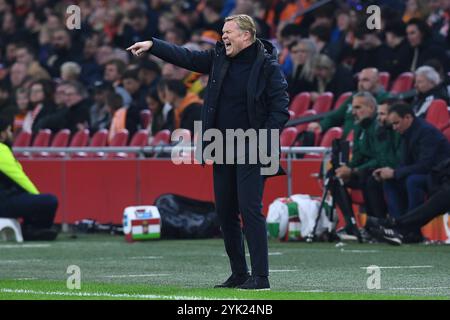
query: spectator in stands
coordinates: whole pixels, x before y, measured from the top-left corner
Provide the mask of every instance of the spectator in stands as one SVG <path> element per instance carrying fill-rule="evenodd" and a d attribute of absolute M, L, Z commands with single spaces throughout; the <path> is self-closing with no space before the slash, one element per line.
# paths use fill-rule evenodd
<path fill-rule="evenodd" d="M 385 71 L 389 72 L 392 80 L 396 79 L 400 74 L 404 72 L 409 71 L 410 49 L 409 45 L 406 39 L 406 26 L 401 20 L 388 23 L 385 28 L 386 43 L 389 48 L 389 56 L 384 57 L 386 61 L 385 67 Z"/>
<path fill-rule="evenodd" d="M 83 55 L 80 61 L 81 71 L 80 77 L 80 81 L 84 83 L 88 87 L 92 86 L 96 81 L 100 81 L 102 79 L 103 71 L 101 67 L 97 62 L 95 58 L 96 53 L 99 49 L 100 36 L 98 34 L 94 34 L 87 37 L 84 42 Z"/>
<path fill-rule="evenodd" d="M 219 0 L 206 0 L 202 12 L 203 23 L 202 25 L 203 29 L 208 30 L 213 30 L 220 34 L 222 32 L 222 28 L 224 23 L 223 17 L 221 16 L 221 12 L 223 8 L 223 1 Z"/>
<path fill-rule="evenodd" d="M 152 27 L 148 20 L 147 14 L 144 9 L 138 7 L 130 10 L 127 15 L 129 22 L 124 25 L 123 31 L 119 30 L 114 39 L 114 44 L 119 47 L 127 47 L 133 43 L 137 41 L 142 41 L 149 38 L 153 36 L 155 32 Z"/>
<path fill-rule="evenodd" d="M 331 32 L 331 28 L 328 26 L 322 25 L 319 25 L 312 27 L 309 33 L 309 38 L 313 41 L 316 46 L 318 53 L 327 55 L 332 61 L 337 61 L 338 57 L 338 52 L 337 54 L 336 49 L 330 42 Z"/>
<path fill-rule="evenodd" d="M 60 72 L 60 68 L 63 63 L 67 61 L 77 61 L 79 57 L 77 55 L 72 49 L 72 44 L 70 36 L 66 29 L 59 29 L 54 31 L 52 35 L 50 55 L 46 61 L 46 66 L 51 76 L 54 78 L 58 77 Z"/>
<path fill-rule="evenodd" d="M 22 129 L 24 120 L 27 113 L 29 109 L 29 93 L 27 88 L 21 87 L 16 90 L 15 96 L 16 106 L 16 110 L 14 118 L 13 129 L 14 136 L 16 136 Z"/>
<path fill-rule="evenodd" d="M 55 196 L 48 194 L 40 194 L 38 190 L 32 182 L 27 176 L 19 163 L 14 157 L 12 150 L 12 128 L 10 119 L 0 118 L 0 217 L 7 218 L 23 218 L 22 233 L 25 241 L 38 240 L 54 240 L 57 236 L 57 232 L 52 227 L 58 204 L 58 200 Z"/>
<path fill-rule="evenodd" d="M 345 92 L 354 90 L 353 77 L 350 71 L 345 67 L 341 65 L 336 65 L 327 55 L 321 54 L 314 59 L 314 70 L 315 78 L 314 89 L 311 95 L 312 101 L 315 101 L 319 95 L 325 92 L 332 92 L 336 98 Z"/>
<path fill-rule="evenodd" d="M 93 134 L 99 130 L 104 129 L 109 129 L 111 121 L 111 114 L 107 106 L 106 101 L 107 95 L 114 92 L 112 85 L 106 82 L 96 82 L 94 85 L 94 104 L 91 105 L 90 110 L 90 132 Z"/>
<path fill-rule="evenodd" d="M 146 93 L 146 103 L 148 108 L 151 112 L 151 135 L 154 135 L 161 130 L 165 129 L 165 121 L 162 112 L 163 107 L 163 103 L 160 99 L 156 88 L 151 90 Z"/>
<path fill-rule="evenodd" d="M 24 119 L 23 126 L 23 130 L 36 134 L 41 127 L 37 126 L 40 120 L 54 113 L 56 108 L 53 99 L 53 88 L 51 83 L 45 80 L 38 80 L 33 83 L 30 87 L 30 110 L 27 114 Z"/>
<path fill-rule="evenodd" d="M 81 68 L 79 64 L 75 62 L 70 61 L 62 64 L 60 70 L 60 78 L 64 81 L 78 81 L 81 73 Z"/>
<path fill-rule="evenodd" d="M 398 218 L 424 203 L 426 194 L 429 190 L 427 176 L 430 172 L 432 167 L 436 165 L 440 162 L 450 157 L 450 144 L 442 133 L 437 129 L 423 120 L 416 117 L 411 106 L 406 104 L 395 104 L 389 108 L 389 114 L 388 118 L 393 127 L 402 137 L 401 159 L 399 165 L 394 168 L 390 167 L 384 167 L 374 171 L 374 176 L 379 180 L 384 180 L 384 189 L 386 194 L 389 213 L 391 217 Z M 420 230 L 417 231 L 410 241 L 421 240 Z"/>
<path fill-rule="evenodd" d="M 194 121 L 200 121 L 201 117 L 201 109 L 203 102 L 196 94 L 187 92 L 185 85 L 180 80 L 166 80 L 164 88 L 164 97 L 166 102 L 173 106 L 171 112 L 171 116 L 168 120 L 170 130 L 181 128 L 190 130 L 193 137 L 194 131 Z"/>
<path fill-rule="evenodd" d="M 144 91 L 147 92 L 152 89 L 156 89 L 156 87 L 161 75 L 161 69 L 157 63 L 149 59 L 145 59 L 140 62 L 139 67 L 139 79 Z"/>
<path fill-rule="evenodd" d="M 292 60 L 290 56 L 288 48 L 293 42 L 298 42 L 302 39 L 301 34 L 301 30 L 298 25 L 291 23 L 286 24 L 282 24 L 278 27 L 277 38 L 278 44 L 277 42 L 279 52 L 280 52 L 279 58 L 279 62 L 282 66 L 283 71 L 286 76 L 291 75 L 289 74 L 293 71 Z"/>
<path fill-rule="evenodd" d="M 429 66 L 423 66 L 418 68 L 415 72 L 415 87 L 418 93 L 413 102 L 412 103 L 412 107 L 414 112 L 417 117 L 425 118 L 428 110 L 433 100 L 437 99 L 441 99 L 445 101 L 448 105 L 450 101 L 447 90 L 445 84 L 441 81 L 439 73 L 433 68 Z"/>
<path fill-rule="evenodd" d="M 43 129 L 47 128 L 51 130 L 55 133 L 62 129 L 69 129 L 73 135 L 80 130 L 89 129 L 90 118 L 89 109 L 89 103 L 86 90 L 82 84 L 78 82 L 67 83 L 65 88 L 66 102 L 66 108 L 57 109 L 58 111 L 41 119 L 36 125 L 37 129 Z"/>
<path fill-rule="evenodd" d="M 25 44 L 17 44 L 15 56 L 16 58 L 16 62 L 22 63 L 26 65 L 28 75 L 33 75 L 33 80 L 45 79 L 49 80 L 51 79 L 49 74 L 40 64 L 36 59 L 34 51 L 32 48 Z"/>
<path fill-rule="evenodd" d="M 406 31 L 408 41 L 411 47 L 410 51 L 409 70 L 413 72 L 419 67 L 423 65 L 427 60 L 436 59 L 440 61 L 447 71 L 449 67 L 449 61 L 444 48 L 434 40 L 430 28 L 425 21 L 415 18 L 408 21 Z"/>
<path fill-rule="evenodd" d="M 430 9 L 427 0 L 407 0 L 406 2 L 406 6 L 405 11 L 403 17 L 403 21 L 406 23 L 410 21 L 411 19 L 415 18 L 424 20 L 428 17 L 430 13 Z"/>
<path fill-rule="evenodd" d="M 110 82 L 113 86 L 116 92 L 122 96 L 123 102 L 125 106 L 129 106 L 132 101 L 130 94 L 123 88 L 122 83 L 122 77 L 126 69 L 126 64 L 122 60 L 116 59 L 112 59 L 106 63 L 105 67 L 104 76 L 103 80 Z"/>
<path fill-rule="evenodd" d="M 313 122 L 308 125 L 308 131 L 317 131 L 322 133 L 326 132 L 330 128 L 336 126 L 343 127 L 343 138 L 345 139 L 349 133 L 353 130 L 354 120 L 351 110 L 351 106 L 352 96 L 345 101 L 335 110 L 330 114 L 326 116 L 319 122 Z M 384 89 L 380 82 L 378 69 L 372 68 L 368 68 L 362 70 L 358 75 L 358 92 L 363 91 L 370 92 L 376 99 L 378 104 L 379 103 L 383 102 L 389 95 Z"/>
<path fill-rule="evenodd" d="M 12 90 L 15 90 L 20 87 L 24 85 L 24 84 L 27 80 L 27 66 L 23 63 L 16 62 L 11 66 L 10 70 L 10 74 L 9 78 L 10 82 L 10 86 Z"/>
<path fill-rule="evenodd" d="M 114 92 L 112 93 L 108 93 L 106 99 L 106 105 L 109 110 L 111 118 L 111 123 L 109 129 L 108 136 L 108 140 L 110 144 L 116 133 L 123 129 L 126 129 L 130 132 L 136 132 L 138 124 L 136 121 L 135 117 L 129 117 L 127 108 L 123 106 L 123 101 L 120 95 Z"/>
<path fill-rule="evenodd" d="M 289 51 L 293 64 L 293 70 L 287 78 L 288 84 L 288 92 L 290 95 L 291 99 L 300 92 L 307 91 L 312 91 L 314 88 L 314 64 L 317 52 L 314 42 L 308 39 L 302 39 L 301 41 L 292 43 L 289 47 Z"/>
<path fill-rule="evenodd" d="M 386 63 L 386 57 L 388 57 L 390 50 L 380 39 L 376 29 L 369 29 L 366 25 L 366 20 L 355 31 L 355 40 L 353 46 L 350 51 L 345 54 L 350 55 L 353 60 L 352 72 L 355 73 L 359 72 L 363 69 L 372 67 L 384 72 L 387 68 Z"/>

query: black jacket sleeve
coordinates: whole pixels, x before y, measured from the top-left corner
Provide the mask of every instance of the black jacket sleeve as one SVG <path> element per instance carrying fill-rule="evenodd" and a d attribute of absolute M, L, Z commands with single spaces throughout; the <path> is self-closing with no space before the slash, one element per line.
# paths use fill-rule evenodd
<path fill-rule="evenodd" d="M 266 102 L 269 113 L 268 117 L 263 127 L 267 129 L 278 129 L 282 130 L 289 119 L 289 114 L 288 110 L 289 102 L 289 97 L 287 93 L 287 88 L 288 86 L 286 80 L 280 67 L 277 63 L 272 63 L 271 68 L 270 74 L 267 79 L 267 83 Z"/>
<path fill-rule="evenodd" d="M 191 51 L 187 49 L 152 37 L 153 44 L 149 52 L 159 58 L 165 61 L 183 68 L 196 72 L 205 74 L 209 73 L 210 69 L 211 69 L 214 57 L 214 50 L 202 51 Z"/>

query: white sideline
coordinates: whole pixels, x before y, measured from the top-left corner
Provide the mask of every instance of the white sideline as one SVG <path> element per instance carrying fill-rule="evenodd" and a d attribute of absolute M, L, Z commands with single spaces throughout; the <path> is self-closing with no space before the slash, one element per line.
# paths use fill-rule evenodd
<path fill-rule="evenodd" d="M 4 293 L 27 294 L 35 294 L 53 296 L 66 296 L 89 297 L 98 297 L 119 298 L 142 299 L 158 299 L 181 300 L 235 300 L 237 299 L 219 298 L 202 297 L 194 296 L 187 296 L 165 295 L 139 294 L 116 294 L 110 293 L 88 292 L 75 292 L 53 291 L 42 291 L 32 290 L 16 289 L 2 288 L 0 292 Z"/>
<path fill-rule="evenodd" d="M 431 265 L 425 265 L 423 266 L 378 266 L 378 268 L 383 269 L 408 269 L 425 268 L 433 268 L 433 266 Z M 359 267 L 362 269 L 366 269 L 374 267 L 372 266 L 368 267 Z"/>
<path fill-rule="evenodd" d="M 102 276 L 105 278 L 119 278 L 136 277 L 147 277 L 164 276 L 168 276 L 171 274 L 139 274 L 135 275 L 114 275 Z"/>

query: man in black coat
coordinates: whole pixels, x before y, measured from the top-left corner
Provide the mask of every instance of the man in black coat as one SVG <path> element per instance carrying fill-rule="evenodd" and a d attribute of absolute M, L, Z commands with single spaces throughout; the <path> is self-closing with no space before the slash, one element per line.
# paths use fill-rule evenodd
<path fill-rule="evenodd" d="M 138 55 L 148 50 L 154 55 L 170 63 L 196 72 L 210 74 L 201 115 L 202 123 L 202 132 L 212 128 L 218 129 L 222 132 L 227 129 L 273 129 L 277 131 L 283 128 L 289 117 L 288 109 L 289 99 L 286 91 L 287 84 L 277 60 L 276 50 L 270 43 L 256 38 L 256 30 L 254 20 L 245 14 L 226 18 L 223 30 L 222 42 L 218 42 L 213 50 L 205 51 L 191 51 L 154 38 L 150 41 L 139 42 L 128 48 L 133 54 Z M 265 177 L 261 173 L 262 163 L 252 164 L 246 162 L 245 164 L 224 164 L 214 163 L 213 169 L 216 206 L 224 237 L 225 246 L 230 262 L 232 274 L 226 281 L 216 287 L 251 289 L 269 289 L 267 230 L 265 218 L 261 212 L 261 204 Z M 243 230 L 247 240 L 252 268 L 252 277 L 248 274 L 243 237 L 239 216 L 240 212 L 243 222 Z M 272 145 L 267 148 L 276 155 L 280 150 Z M 278 164 L 278 174 L 284 174 Z"/>

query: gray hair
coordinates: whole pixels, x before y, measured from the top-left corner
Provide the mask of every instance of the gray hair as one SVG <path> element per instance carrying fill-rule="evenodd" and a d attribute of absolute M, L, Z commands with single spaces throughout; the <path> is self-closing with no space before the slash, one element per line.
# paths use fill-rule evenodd
<path fill-rule="evenodd" d="M 70 61 L 62 64 L 60 68 L 62 74 L 65 71 L 71 73 L 69 74 L 74 75 L 78 77 L 81 73 L 81 68 L 79 64 L 75 62 Z"/>
<path fill-rule="evenodd" d="M 427 66 L 421 66 L 415 71 L 415 75 L 422 75 L 426 78 L 431 82 L 436 85 L 440 83 L 441 81 L 440 75 L 439 74 L 433 67 Z"/>
<path fill-rule="evenodd" d="M 361 92 L 357 92 L 353 97 L 353 98 L 360 97 L 364 98 L 368 104 L 369 103 L 375 109 L 376 109 L 378 104 L 375 98 L 370 92 L 366 91 L 359 91 Z"/>
<path fill-rule="evenodd" d="M 238 14 L 240 15 L 235 15 L 229 16 L 225 18 L 225 22 L 232 21 L 236 22 L 236 23 L 241 31 L 246 31 L 250 32 L 252 42 L 256 41 L 256 25 L 252 17 L 249 16 L 244 14 Z"/>

